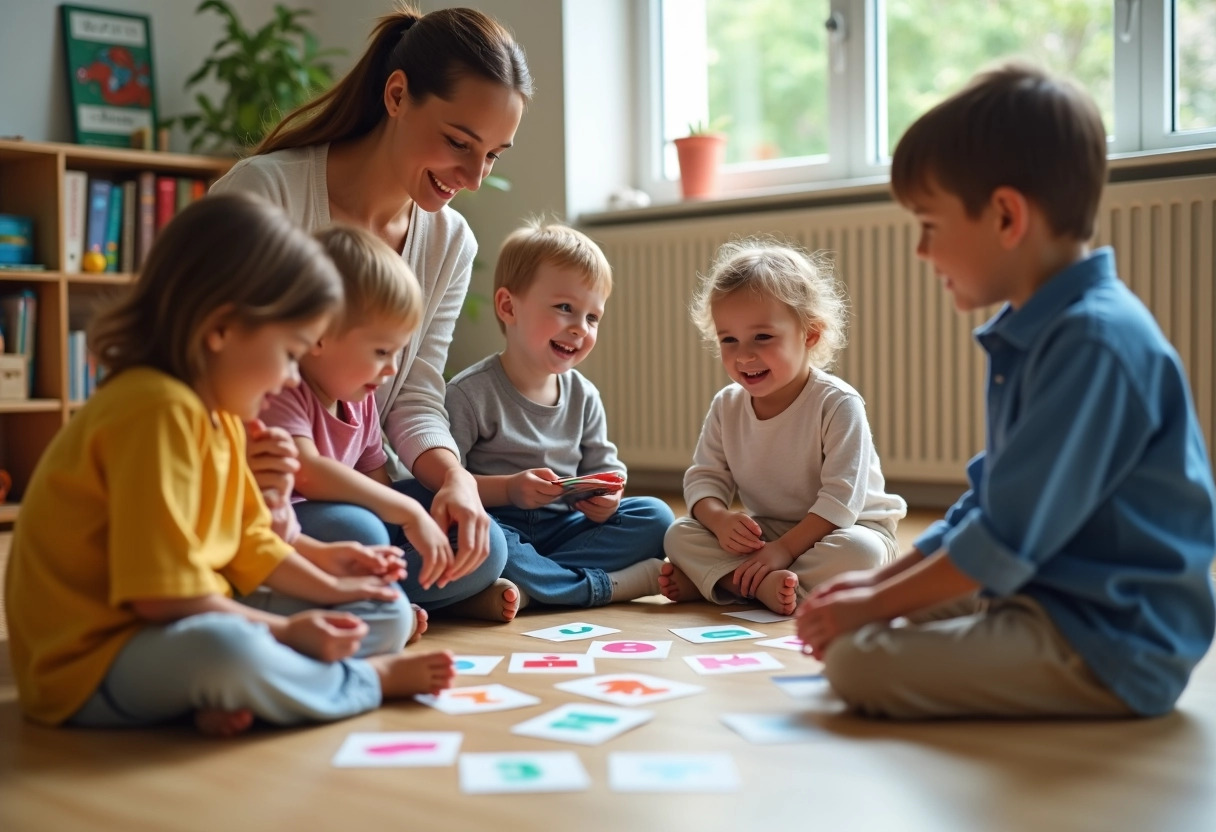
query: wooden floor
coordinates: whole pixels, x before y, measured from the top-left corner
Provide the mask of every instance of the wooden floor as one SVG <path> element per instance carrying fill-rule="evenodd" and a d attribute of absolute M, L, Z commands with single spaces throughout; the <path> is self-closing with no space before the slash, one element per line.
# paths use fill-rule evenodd
<path fill-rule="evenodd" d="M 206 740 L 184 727 L 118 732 L 43 729 L 24 721 L 19 714 L 5 647 L 0 666 L 0 830 L 6 832 L 88 830 L 269 830 L 388 829 L 449 831 L 600 830 L 886 830 L 948 832 L 985 830 L 1216 831 L 1216 662 L 1208 656 L 1174 714 L 1157 720 L 1115 722 L 981 722 L 894 724 L 842 716 L 830 695 L 791 699 L 763 673 L 700 678 L 678 657 L 706 651 L 672 636 L 667 628 L 732 622 L 720 607 L 649 600 L 588 611 L 529 613 L 510 625 L 435 623 L 422 645 L 481 655 L 540 651 L 548 644 L 520 635 L 529 630 L 581 620 L 617 627 L 626 638 L 674 640 L 671 660 L 644 664 L 644 673 L 705 685 L 707 693 L 653 705 L 654 721 L 597 747 L 580 747 L 511 735 L 509 727 L 566 702 L 587 701 L 552 688 L 565 677 L 507 674 L 505 660 L 489 678 L 458 678 L 458 684 L 497 682 L 542 697 L 542 706 L 476 716 L 449 717 L 415 703 L 396 704 L 341 723 L 295 730 L 258 730 L 231 741 Z M 329 761 L 351 731 L 462 730 L 464 751 L 574 750 L 591 777 L 591 790 L 569 794 L 474 796 L 459 792 L 456 768 L 336 769 Z M 648 795 L 614 793 L 607 788 L 607 755 L 613 751 L 729 752 L 741 773 L 742 789 L 730 794 Z M 720 723 L 721 712 L 800 714 L 818 733 L 810 742 L 786 745 L 752 745 Z M 790 674 L 806 670 L 805 661 L 796 653 L 773 649 Z M 900 531 L 905 541 L 929 521 L 931 515 L 914 515 Z M 751 626 L 772 636 L 792 632 L 790 622 Z M 619 661 L 598 663 L 597 673 L 638 670 Z M 555 649 L 582 652 L 579 641 Z M 8 546 L 0 532 L 0 562 Z"/>

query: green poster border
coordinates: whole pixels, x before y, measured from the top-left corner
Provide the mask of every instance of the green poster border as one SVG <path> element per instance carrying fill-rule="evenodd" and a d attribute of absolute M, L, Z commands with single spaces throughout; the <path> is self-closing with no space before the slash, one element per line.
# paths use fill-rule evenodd
<path fill-rule="evenodd" d="M 81 100 L 81 86 L 76 80 L 76 72 L 80 65 L 73 65 L 72 44 L 82 43 L 72 36 L 69 20 L 72 12 L 83 12 L 111 17 L 137 20 L 144 24 L 148 67 L 148 86 L 150 97 L 150 107 L 139 106 L 122 108 L 149 112 L 151 117 L 150 136 L 155 136 L 158 123 L 157 115 L 156 76 L 152 36 L 151 15 L 70 4 L 60 4 L 60 14 L 64 57 L 73 139 L 76 144 L 117 147 L 131 147 L 131 135 L 81 130 L 79 107 L 95 102 Z M 105 44 L 100 41 L 90 41 L 100 46 Z"/>

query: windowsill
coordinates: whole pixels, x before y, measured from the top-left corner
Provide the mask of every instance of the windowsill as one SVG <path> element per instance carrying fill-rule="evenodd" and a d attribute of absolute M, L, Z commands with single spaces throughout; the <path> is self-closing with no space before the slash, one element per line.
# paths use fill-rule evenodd
<path fill-rule="evenodd" d="M 798 208 L 848 205 L 890 201 L 888 176 L 861 179 L 820 182 L 734 192 L 720 197 L 654 205 L 648 207 L 586 213 L 579 216 L 578 223 L 584 227 L 613 225 L 750 213 Z M 1109 181 L 1114 182 L 1216 173 L 1216 144 L 1196 147 L 1118 154 L 1109 158 Z"/>

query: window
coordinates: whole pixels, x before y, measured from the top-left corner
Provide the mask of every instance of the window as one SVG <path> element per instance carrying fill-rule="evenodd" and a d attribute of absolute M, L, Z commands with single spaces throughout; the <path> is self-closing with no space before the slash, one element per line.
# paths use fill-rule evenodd
<path fill-rule="evenodd" d="M 974 72 L 1004 57 L 1023 56 L 1078 81 L 1096 99 L 1108 128 L 1112 154 L 1216 143 L 1216 3 L 1211 0 L 983 0 L 641 0 L 646 38 L 658 58 L 645 73 L 652 127 L 641 131 L 642 178 L 657 199 L 675 199 L 678 172 L 671 140 L 687 133 L 691 124 L 716 124 L 728 137 L 724 184 L 731 191 L 831 180 L 852 180 L 885 176 L 892 148 L 913 118 L 963 85 Z"/>

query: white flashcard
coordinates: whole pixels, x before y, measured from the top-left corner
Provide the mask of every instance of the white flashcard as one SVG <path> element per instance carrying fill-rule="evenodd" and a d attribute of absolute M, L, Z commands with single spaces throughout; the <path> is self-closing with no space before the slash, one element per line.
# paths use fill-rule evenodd
<path fill-rule="evenodd" d="M 720 716 L 722 722 L 752 743 L 769 744 L 797 743 L 824 739 L 823 731 L 808 720 L 804 714 L 727 713 Z"/>
<path fill-rule="evenodd" d="M 618 735 L 648 722 L 653 716 L 653 712 L 592 704 L 567 704 L 515 726 L 510 730 L 514 734 L 586 745 L 598 745 Z"/>
<path fill-rule="evenodd" d="M 461 791 L 471 794 L 489 794 L 519 792 L 565 792 L 586 790 L 590 785 L 590 779 L 577 754 L 572 751 L 558 752 L 464 753 L 459 757 L 459 774 Z"/>
<path fill-rule="evenodd" d="M 349 735 L 332 759 L 332 765 L 336 767 L 400 767 L 449 766 L 454 764 L 464 735 L 458 732 L 356 732 Z"/>
<path fill-rule="evenodd" d="M 784 692 L 792 697 L 799 698 L 824 690 L 828 685 L 826 678 L 819 673 L 811 674 L 779 676 L 771 677 L 772 681 L 778 685 Z"/>
<path fill-rule="evenodd" d="M 539 704 L 541 700 L 536 697 L 499 684 L 481 686 L 451 688 L 441 691 L 438 695 L 422 694 L 414 696 L 416 701 L 451 715 L 458 715 L 506 710 Z"/>
<path fill-rule="evenodd" d="M 508 673 L 590 674 L 595 672 L 594 658 L 586 653 L 512 653 Z"/>
<path fill-rule="evenodd" d="M 597 658 L 630 659 L 667 659 L 672 645 L 671 640 L 659 641 L 623 641 L 594 641 L 589 646 L 587 654 Z"/>
<path fill-rule="evenodd" d="M 782 615 L 763 608 L 762 610 L 751 610 L 723 613 L 723 615 L 741 619 L 760 624 L 777 622 L 793 619 L 793 614 Z"/>
<path fill-rule="evenodd" d="M 459 676 L 488 676 L 502 660 L 504 656 L 462 655 L 455 655 L 454 660 L 454 669 Z"/>
<path fill-rule="evenodd" d="M 768 653 L 762 652 L 736 654 L 710 654 L 685 656 L 684 659 L 694 671 L 702 675 L 714 675 L 750 672 L 765 670 L 783 669 L 784 665 Z"/>
<path fill-rule="evenodd" d="M 621 631 L 619 629 L 581 622 L 576 622 L 569 624 L 561 625 L 523 633 L 523 635 L 555 642 L 562 642 L 592 638 Z"/>
<path fill-rule="evenodd" d="M 697 685 L 664 679 L 643 674 L 610 674 L 558 683 L 555 687 L 560 690 L 619 705 L 631 706 L 658 702 L 703 692 L 704 688 Z"/>
<path fill-rule="evenodd" d="M 740 785 L 739 775 L 731 754 L 721 753 L 613 752 L 608 757 L 610 789 L 621 792 L 706 792 L 721 793 L 737 791 Z"/>
<path fill-rule="evenodd" d="M 671 628 L 670 631 L 684 640 L 694 643 L 712 643 L 748 639 L 764 638 L 766 634 L 749 629 L 740 625 L 715 625 L 686 628 Z"/>
<path fill-rule="evenodd" d="M 789 635 L 756 642 L 756 646 L 762 646 L 801 652 L 804 644 L 802 640 L 796 635 Z"/>

